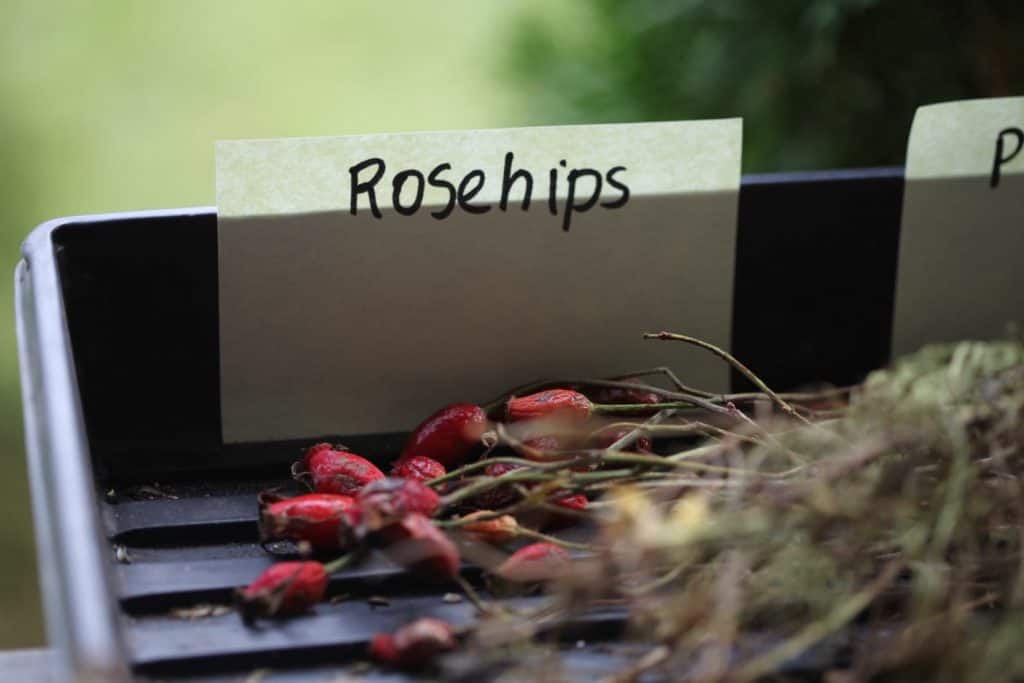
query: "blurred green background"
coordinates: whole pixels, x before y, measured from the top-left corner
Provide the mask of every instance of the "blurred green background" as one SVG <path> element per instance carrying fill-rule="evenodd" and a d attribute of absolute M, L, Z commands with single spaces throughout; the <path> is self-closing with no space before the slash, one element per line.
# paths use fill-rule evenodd
<path fill-rule="evenodd" d="M 1024 93 L 1024 2 L 835 0 L 604 0 L 410 3 L 207 0 L 7 1 L 0 33 L 0 154 L 6 174 L 0 189 L 0 253 L 7 276 L 0 283 L 0 421 L 0 555 L 6 559 L 0 578 L 0 649 L 43 643 L 22 439 L 11 280 L 20 242 L 33 226 L 46 219 L 71 214 L 213 204 L 213 140 L 224 138 L 298 136 L 474 127 L 736 116 L 745 116 L 745 172 L 901 164 L 913 110 L 918 104 L 969 97 Z"/>

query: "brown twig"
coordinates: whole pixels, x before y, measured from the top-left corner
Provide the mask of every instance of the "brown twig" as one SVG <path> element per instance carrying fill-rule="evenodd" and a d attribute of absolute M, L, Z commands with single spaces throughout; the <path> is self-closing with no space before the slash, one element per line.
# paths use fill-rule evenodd
<path fill-rule="evenodd" d="M 777 394 L 754 373 L 737 359 L 725 350 L 711 343 L 690 336 L 662 331 L 657 333 L 644 333 L 642 338 L 649 339 L 679 341 L 690 344 L 709 351 L 721 358 L 742 374 L 763 392 L 784 412 L 797 421 L 810 425 L 809 421 L 801 415 L 787 402 Z"/>

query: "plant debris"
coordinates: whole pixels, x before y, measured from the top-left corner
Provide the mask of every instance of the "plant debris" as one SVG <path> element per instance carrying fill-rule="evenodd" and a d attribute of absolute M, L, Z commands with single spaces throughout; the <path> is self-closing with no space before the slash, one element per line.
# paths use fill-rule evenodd
<path fill-rule="evenodd" d="M 132 558 L 127 549 L 127 547 L 121 544 L 114 544 L 113 547 L 116 561 L 122 564 L 129 564 L 132 562 Z"/>
<path fill-rule="evenodd" d="M 175 618 L 191 621 L 205 618 L 222 616 L 232 611 L 232 608 L 228 605 L 205 603 L 201 603 L 193 606 L 180 608 L 175 608 L 170 611 L 170 615 Z"/>
<path fill-rule="evenodd" d="M 688 387 L 664 367 L 607 380 L 548 380 L 518 388 L 481 407 L 459 404 L 474 420 L 466 433 L 447 417 L 438 437 L 421 427 L 411 444 L 429 443 L 429 453 L 404 452 L 407 460 L 421 454 L 456 469 L 430 468 L 438 475 L 424 482 L 438 494 L 436 509 L 426 514 L 397 508 L 393 516 L 360 515 L 346 542 L 378 547 L 413 573 L 457 582 L 482 618 L 461 633 L 456 658 L 475 657 L 474 671 L 527 676 L 542 662 L 549 673 L 557 651 L 543 646 L 564 625 L 599 610 L 620 609 L 631 642 L 648 644 L 607 680 L 624 681 L 654 676 L 670 680 L 749 681 L 785 676 L 799 659 L 819 661 L 817 671 L 831 680 L 1010 680 L 1024 676 L 1018 644 L 1024 634 L 1024 346 L 1016 340 L 933 345 L 874 373 L 856 387 L 778 394 L 727 352 L 688 336 L 661 332 L 648 339 L 699 346 L 728 363 L 756 386 L 758 391 L 724 396 Z M 485 570 L 492 592 L 503 583 L 539 583 L 545 597 L 533 610 L 513 609 L 483 600 L 457 572 L 463 559 Z M 554 532 L 584 522 L 587 542 L 568 542 Z M 425 649 L 422 661 L 456 647 L 453 641 Z M 410 662 L 382 647 L 376 648 L 379 661 Z M 355 559 L 356 551 L 327 567 L 328 574 Z M 533 571 L 538 551 L 543 549 L 544 571 Z M 522 536 L 535 542 L 513 554 L 517 542 Z M 387 598 L 372 595 L 370 605 L 388 606 Z M 422 480 L 422 467 L 408 476 Z"/>

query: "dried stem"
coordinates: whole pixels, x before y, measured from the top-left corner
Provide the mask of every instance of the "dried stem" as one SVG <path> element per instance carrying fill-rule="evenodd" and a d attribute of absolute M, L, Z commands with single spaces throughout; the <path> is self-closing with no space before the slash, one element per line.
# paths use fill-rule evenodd
<path fill-rule="evenodd" d="M 840 604 L 822 620 L 811 623 L 794 636 L 778 646 L 742 666 L 734 675 L 736 681 L 752 681 L 778 669 L 783 663 L 794 658 L 818 642 L 850 622 L 887 588 L 899 571 L 901 564 L 894 562 L 886 566 L 878 577 L 868 586 Z"/>
<path fill-rule="evenodd" d="M 663 331 L 658 333 L 644 333 L 643 338 L 650 339 L 681 341 L 707 350 L 723 359 L 742 374 L 763 392 L 784 412 L 797 421 L 810 425 L 809 421 L 801 415 L 786 401 L 777 394 L 754 373 L 737 359 L 722 348 L 708 342 L 693 337 Z"/>

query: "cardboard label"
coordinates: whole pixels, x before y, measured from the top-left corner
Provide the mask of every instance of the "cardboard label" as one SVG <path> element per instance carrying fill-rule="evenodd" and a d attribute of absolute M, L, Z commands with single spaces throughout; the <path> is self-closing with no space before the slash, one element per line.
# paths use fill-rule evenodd
<path fill-rule="evenodd" d="M 1005 334 L 1008 324 L 1024 320 L 1024 97 L 955 102 L 921 107 L 916 113 L 908 145 L 894 323 L 893 350 L 895 355 L 910 352 L 929 342 L 992 338 Z"/>
<path fill-rule="evenodd" d="M 722 345 L 729 345 L 742 130 L 740 119 L 708 121 L 440 132 L 392 135 L 218 142 L 216 150 L 219 247 L 222 422 L 225 443 L 407 430 L 440 406 L 455 401 L 484 402 L 508 387 L 546 376 L 597 376 L 671 363 L 693 383 L 718 391 L 727 387 L 728 369 L 703 355 L 640 339 L 642 331 L 679 329 Z"/>

